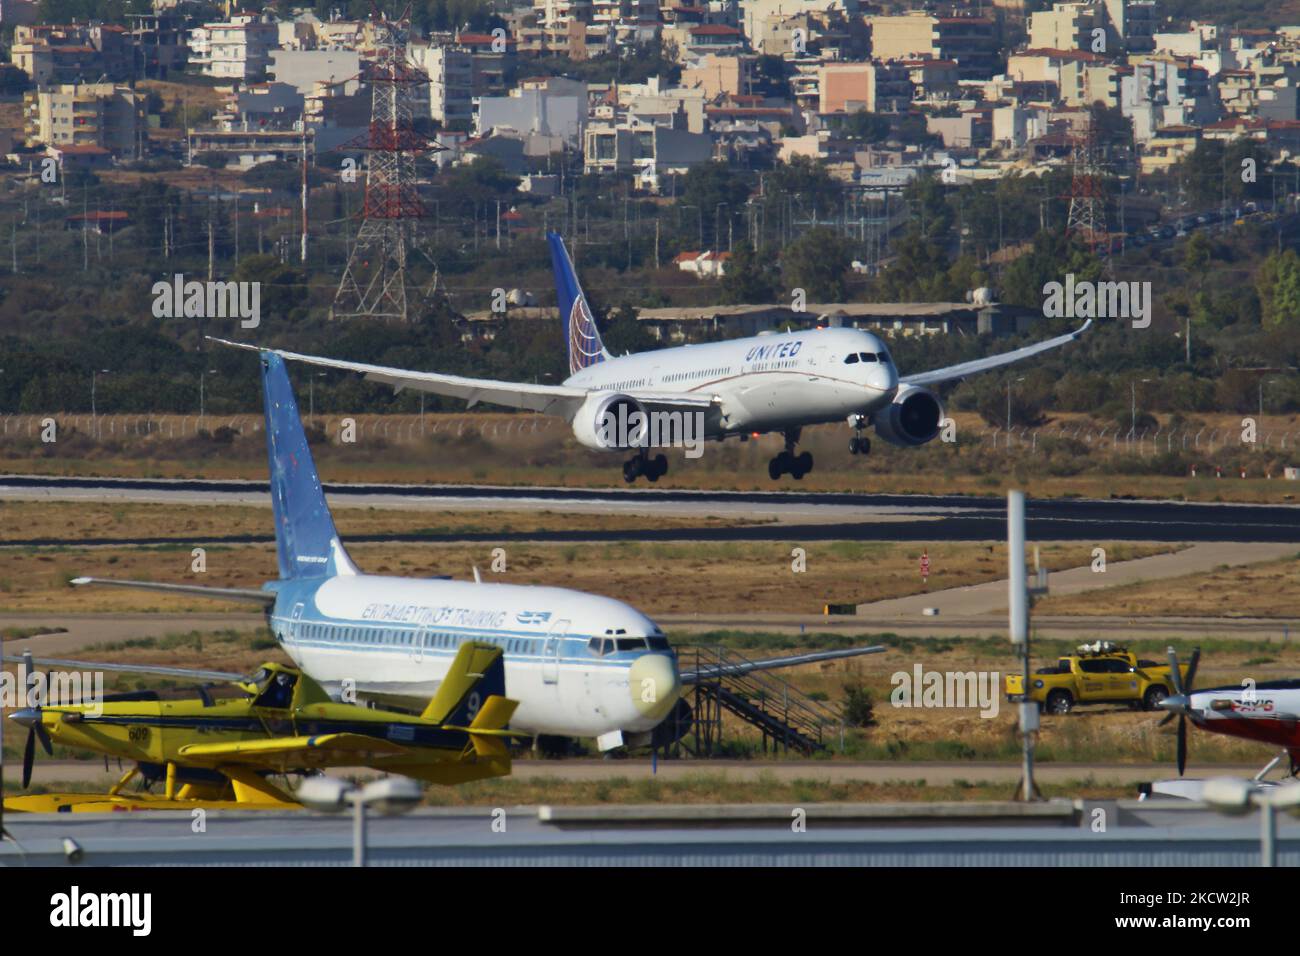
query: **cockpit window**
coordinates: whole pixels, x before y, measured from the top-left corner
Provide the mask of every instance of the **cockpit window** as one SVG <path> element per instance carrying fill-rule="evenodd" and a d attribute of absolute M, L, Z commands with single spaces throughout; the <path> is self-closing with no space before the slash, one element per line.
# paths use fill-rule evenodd
<path fill-rule="evenodd" d="M 659 651 L 667 651 L 671 648 L 668 639 L 662 636 L 652 636 L 647 639 L 647 643 L 650 650 Z"/>
<path fill-rule="evenodd" d="M 597 656 L 603 656 L 612 650 L 613 641 L 609 639 L 598 637 L 592 637 L 588 645 L 590 651 Z"/>
<path fill-rule="evenodd" d="M 638 636 L 633 638 L 620 638 L 616 640 L 616 650 L 621 651 L 640 650 L 646 647 L 646 639 Z"/>
<path fill-rule="evenodd" d="M 862 353 L 858 353 L 862 362 L 866 363 L 870 362 L 871 363 L 877 362 L 878 359 L 876 354 L 864 352 Z"/>
<path fill-rule="evenodd" d="M 259 681 L 259 693 L 254 702 L 254 706 L 276 709 L 287 709 L 292 703 L 293 690 L 297 679 L 296 675 L 284 672 L 279 672 L 272 674 L 266 671 L 266 679 Z"/>
<path fill-rule="evenodd" d="M 859 361 L 859 355 L 855 353 L 849 353 L 844 360 L 844 364 L 857 364 Z"/>

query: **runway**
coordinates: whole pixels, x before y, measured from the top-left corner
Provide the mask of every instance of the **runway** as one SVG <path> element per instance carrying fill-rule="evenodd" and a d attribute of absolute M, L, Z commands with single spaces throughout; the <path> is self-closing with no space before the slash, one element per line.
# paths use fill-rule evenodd
<path fill-rule="evenodd" d="M 1039 803 L 988 802 L 881 804 L 681 804 L 422 808 L 403 816 L 373 818 L 367 830 L 368 864 L 383 866 L 907 866 L 1124 866 L 1131 867 L 1190 866 L 1230 873 L 1260 862 L 1259 824 L 1254 818 L 1226 818 L 1189 802 L 1055 800 Z M 352 825 L 346 815 L 319 815 L 304 811 L 213 811 L 207 812 L 198 831 L 189 812 L 7 814 L 4 825 L 14 839 L 0 842 L 0 866 L 343 866 L 350 860 Z M 1278 864 L 1300 864 L 1300 824 L 1283 815 L 1278 825 Z"/>
<path fill-rule="evenodd" d="M 686 527 L 607 530 L 512 532 L 504 516 L 501 531 L 355 535 L 348 540 L 361 542 L 495 542 L 686 541 L 851 540 L 874 541 L 981 541 L 1005 539 L 1005 501 L 1000 497 L 977 497 L 840 493 L 758 492 L 436 485 L 326 484 L 325 490 L 337 507 L 443 510 L 580 512 L 763 519 L 769 523 L 726 527 Z M 1300 506 L 1107 499 L 1030 499 L 1027 510 L 1028 536 L 1039 541 L 1300 542 Z M 265 485 L 259 482 L 0 476 L 0 499 L 217 505 L 221 504 L 270 505 Z M 140 536 L 95 540 L 102 546 L 266 543 L 273 540 L 270 535 Z M 5 547 L 86 546 L 80 538 L 7 538 Z"/>

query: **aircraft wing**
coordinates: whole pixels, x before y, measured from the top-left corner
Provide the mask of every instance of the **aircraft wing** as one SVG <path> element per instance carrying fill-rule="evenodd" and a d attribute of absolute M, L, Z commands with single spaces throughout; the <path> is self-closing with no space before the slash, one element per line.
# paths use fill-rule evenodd
<path fill-rule="evenodd" d="M 683 686 L 721 677 L 740 675 L 761 670 L 768 670 L 884 652 L 887 648 L 883 646 L 870 646 L 866 647 L 814 652 L 775 658 L 770 658 L 736 664 L 707 666 L 693 671 L 684 671 L 679 675 Z"/>
<path fill-rule="evenodd" d="M 183 584 L 88 577 L 73 578 L 70 583 L 74 586 L 97 585 L 147 590 L 165 593 L 190 595 L 214 599 L 255 603 L 268 606 L 275 604 L 276 596 L 274 592 L 255 589 L 225 588 Z"/>
<path fill-rule="evenodd" d="M 306 355 L 287 351 L 264 349 L 248 344 L 213 338 L 216 343 L 256 351 L 272 351 L 285 359 L 340 370 L 360 373 L 368 380 L 388 384 L 398 390 L 408 388 L 465 400 L 471 406 L 481 402 L 569 417 L 589 394 L 585 389 L 562 386 L 488 380 L 439 373 L 408 370 Z"/>
<path fill-rule="evenodd" d="M 309 736 L 281 737 L 226 743 L 189 744 L 181 747 L 178 753 L 186 758 L 224 762 L 259 764 L 263 758 L 299 754 L 307 758 L 328 758 L 332 756 L 356 757 L 362 755 L 400 756 L 412 753 L 410 748 L 381 738 L 355 733 L 331 733 Z"/>
<path fill-rule="evenodd" d="M 471 378 L 434 372 L 421 372 L 313 356 L 280 350 L 266 350 L 253 345 L 211 338 L 221 344 L 253 351 L 272 351 L 287 360 L 363 374 L 366 379 L 390 385 L 399 390 L 408 388 L 465 400 L 470 407 L 481 402 L 551 414 L 570 419 L 592 392 L 586 389 L 560 385 L 547 385 Z M 712 395 L 695 392 L 638 391 L 628 389 L 628 393 L 653 410 L 691 410 L 708 408 L 716 402 Z"/>
<path fill-rule="evenodd" d="M 1078 340 L 1093 323 L 1090 318 L 1083 326 L 1073 332 L 1008 352 L 939 369 L 900 377 L 900 385 L 928 386 L 965 377 L 969 375 L 1012 364 Z"/>
<path fill-rule="evenodd" d="M 64 670 L 82 670 L 120 672 L 199 680 L 230 682 L 247 681 L 248 675 L 229 672 L 132 663 L 115 663 L 55 658 L 33 657 L 29 660 L 22 655 L 3 655 L 0 660 L 6 663 L 29 663 L 33 665 Z"/>

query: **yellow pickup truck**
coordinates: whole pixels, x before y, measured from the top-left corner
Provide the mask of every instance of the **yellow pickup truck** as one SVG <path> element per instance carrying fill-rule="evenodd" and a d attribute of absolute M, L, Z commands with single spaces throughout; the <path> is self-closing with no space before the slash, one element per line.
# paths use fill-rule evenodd
<path fill-rule="evenodd" d="M 1125 649 L 1107 643 L 1080 647 L 1079 653 L 1062 657 L 1053 665 L 1039 668 L 1029 677 L 1029 688 L 1025 688 L 1023 674 L 1008 674 L 1005 680 L 1006 697 L 1012 701 L 1032 700 L 1038 702 L 1041 709 L 1050 714 L 1066 714 L 1080 704 L 1123 703 L 1153 711 L 1164 698 L 1174 692 L 1170 666 L 1156 661 L 1140 659 Z M 1188 665 L 1180 664 L 1181 674 L 1186 679 Z"/>

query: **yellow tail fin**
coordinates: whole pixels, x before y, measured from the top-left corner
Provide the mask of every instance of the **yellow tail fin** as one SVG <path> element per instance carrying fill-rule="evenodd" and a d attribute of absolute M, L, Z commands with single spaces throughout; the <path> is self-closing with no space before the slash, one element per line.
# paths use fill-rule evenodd
<path fill-rule="evenodd" d="M 472 745 L 479 756 L 504 757 L 508 755 L 507 740 L 512 734 L 504 729 L 518 706 L 518 701 L 494 695 L 489 697 L 468 729 Z"/>
<path fill-rule="evenodd" d="M 466 726 L 477 717 L 484 702 L 494 695 L 505 697 L 503 650 L 496 645 L 480 642 L 466 642 L 460 648 L 437 692 L 421 715 L 423 719 L 440 723 Z"/>

